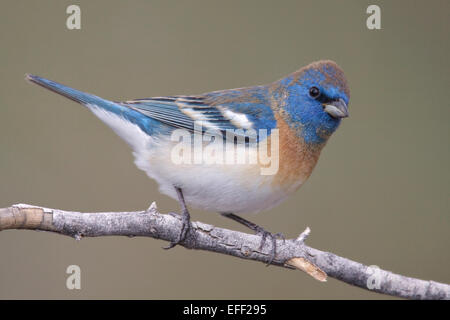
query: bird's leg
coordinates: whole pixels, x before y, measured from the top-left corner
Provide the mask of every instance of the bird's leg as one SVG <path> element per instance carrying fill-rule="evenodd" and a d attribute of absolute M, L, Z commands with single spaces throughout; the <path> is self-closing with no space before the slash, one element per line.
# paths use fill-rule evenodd
<path fill-rule="evenodd" d="M 260 245 L 260 251 L 262 249 L 267 237 L 270 237 L 272 242 L 272 247 L 271 254 L 268 261 L 268 266 L 272 263 L 276 255 L 276 247 L 277 249 L 276 242 L 277 238 L 280 239 L 285 240 L 284 235 L 280 233 L 274 234 L 265 230 L 265 229 L 259 226 L 254 223 L 232 213 L 221 213 L 222 216 L 226 217 L 235 221 L 245 226 L 254 231 L 254 232 L 262 237 Z"/>
<path fill-rule="evenodd" d="M 182 228 L 177 240 L 173 242 L 172 242 L 166 247 L 163 248 L 166 249 L 170 249 L 172 248 L 181 242 L 185 240 L 187 234 L 190 228 L 190 215 L 185 202 L 182 190 L 178 187 L 175 187 L 175 188 L 181 208 Z"/>

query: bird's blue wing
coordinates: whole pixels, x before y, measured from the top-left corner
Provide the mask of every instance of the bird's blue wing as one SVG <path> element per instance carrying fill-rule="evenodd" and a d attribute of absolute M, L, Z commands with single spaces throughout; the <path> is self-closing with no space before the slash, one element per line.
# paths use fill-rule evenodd
<path fill-rule="evenodd" d="M 241 129 L 245 130 L 252 129 L 259 131 L 259 129 L 267 129 L 269 134 L 271 129 L 277 125 L 269 101 L 266 97 L 267 92 L 264 87 L 253 87 L 249 88 L 219 91 L 193 96 L 173 96 L 138 99 L 122 102 L 126 106 L 162 123 L 173 128 L 181 128 L 194 132 L 196 121 L 201 122 L 203 131 L 212 130 L 217 130 L 224 133 L 228 130 L 232 130 Z"/>

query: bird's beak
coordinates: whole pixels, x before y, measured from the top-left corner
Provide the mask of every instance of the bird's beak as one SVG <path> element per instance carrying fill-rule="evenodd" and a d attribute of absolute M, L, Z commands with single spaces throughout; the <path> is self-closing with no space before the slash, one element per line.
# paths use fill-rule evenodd
<path fill-rule="evenodd" d="M 324 105 L 324 111 L 328 113 L 331 117 L 336 118 L 344 118 L 349 116 L 348 109 L 347 105 L 344 100 L 340 98 L 340 99 L 332 101 L 331 103 L 325 104 Z"/>

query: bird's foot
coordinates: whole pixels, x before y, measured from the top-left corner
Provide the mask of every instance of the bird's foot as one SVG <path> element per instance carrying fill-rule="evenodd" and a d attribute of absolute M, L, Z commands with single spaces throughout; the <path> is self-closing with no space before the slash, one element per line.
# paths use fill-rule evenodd
<path fill-rule="evenodd" d="M 254 223 L 232 213 L 221 213 L 222 216 L 226 217 L 235 221 L 247 227 L 255 232 L 256 234 L 261 236 L 261 240 L 259 250 L 262 250 L 263 247 L 267 238 L 270 238 L 272 243 L 272 247 L 268 262 L 267 266 L 268 265 L 272 264 L 276 256 L 277 243 L 277 239 L 282 239 L 284 244 L 285 238 L 282 233 L 278 233 L 274 234 L 265 230 L 265 229 Z"/>
<path fill-rule="evenodd" d="M 190 219 L 190 215 L 185 203 L 184 197 L 181 188 L 175 186 L 175 190 L 177 194 L 181 207 L 182 211 L 181 215 L 182 225 L 181 230 L 178 236 L 177 240 L 170 242 L 170 244 L 166 247 L 163 248 L 165 249 L 171 249 L 185 240 L 189 230 L 190 230 L 191 226 Z"/>
<path fill-rule="evenodd" d="M 180 232 L 176 241 L 172 241 L 167 247 L 162 247 L 167 250 L 172 248 L 179 244 L 185 240 L 189 230 L 190 230 L 191 226 L 189 213 L 182 213 L 181 218 L 182 222 L 182 226 Z"/>
<path fill-rule="evenodd" d="M 261 240 L 259 250 L 263 248 L 267 238 L 270 238 L 272 246 L 267 266 L 271 264 L 274 260 L 276 256 L 277 252 L 277 241 L 278 239 L 283 240 L 283 244 L 284 243 L 286 239 L 284 235 L 281 233 L 277 233 L 275 234 L 270 232 L 259 226 L 256 226 L 255 230 L 256 234 L 261 236 Z"/>

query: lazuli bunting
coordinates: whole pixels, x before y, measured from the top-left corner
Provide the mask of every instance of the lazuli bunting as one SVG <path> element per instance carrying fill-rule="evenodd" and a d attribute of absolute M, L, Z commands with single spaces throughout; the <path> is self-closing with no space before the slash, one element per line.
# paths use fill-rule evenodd
<path fill-rule="evenodd" d="M 68 87 L 37 76 L 27 75 L 28 80 L 84 105 L 109 126 L 132 147 L 136 165 L 159 183 L 161 192 L 179 201 L 182 209 L 183 226 L 177 241 L 170 244 L 169 249 L 184 240 L 190 228 L 190 216 L 186 205 L 217 212 L 247 226 L 262 236 L 261 247 L 268 235 L 272 240 L 272 250 L 269 263 L 274 259 L 276 252 L 276 237 L 257 225 L 236 215 L 240 213 L 255 212 L 272 208 L 298 189 L 309 177 L 318 160 L 321 151 L 330 136 L 339 126 L 341 119 L 348 116 L 349 89 L 343 71 L 333 61 L 319 61 L 310 64 L 287 76 L 270 84 L 258 86 L 212 92 L 198 95 L 157 97 L 118 102 L 109 101 Z M 224 161 L 237 159 L 238 150 L 243 151 L 244 158 L 255 161 Z M 195 136 L 192 141 L 184 134 L 179 134 L 180 130 L 195 135 L 200 135 L 200 141 Z M 270 155 L 263 159 L 261 150 L 270 150 Z M 217 146 L 224 146 L 224 159 L 221 152 Z M 208 150 L 208 145 L 216 143 L 215 148 Z M 194 147 L 192 154 L 185 146 Z M 180 146 L 180 139 L 189 142 Z M 180 160 L 179 156 L 184 153 L 184 158 Z M 266 149 L 259 148 L 264 144 Z M 197 157 L 197 161 L 190 161 Z"/>

